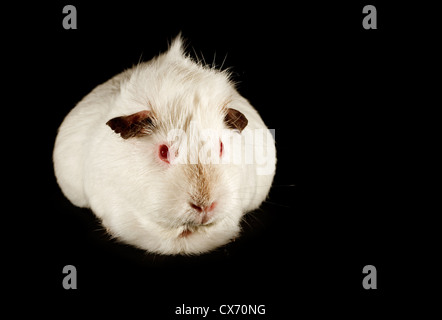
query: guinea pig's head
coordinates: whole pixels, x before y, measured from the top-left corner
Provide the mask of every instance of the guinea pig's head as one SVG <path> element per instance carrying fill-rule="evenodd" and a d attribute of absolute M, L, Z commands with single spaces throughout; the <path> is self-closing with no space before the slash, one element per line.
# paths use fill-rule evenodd
<path fill-rule="evenodd" d="M 248 124 L 246 116 L 235 108 L 235 100 L 238 96 L 226 72 L 207 67 L 184 56 L 179 37 L 173 43 L 168 52 L 145 64 L 137 66 L 121 85 L 121 93 L 115 102 L 121 110 L 121 114 L 110 119 L 106 123 L 114 132 L 109 129 L 109 134 L 118 134 L 118 143 L 128 145 L 126 157 L 130 160 L 130 165 L 124 169 L 131 178 L 121 182 L 121 190 L 128 190 L 127 200 L 131 207 L 129 220 L 134 224 L 129 233 L 127 226 L 118 231 L 118 226 L 110 226 L 110 230 L 124 239 L 148 251 L 169 254 L 196 254 L 208 251 L 226 243 L 235 238 L 240 229 L 240 220 L 244 213 L 243 196 L 241 192 L 241 166 L 230 161 L 233 150 L 237 150 L 239 140 L 235 139 Z"/>

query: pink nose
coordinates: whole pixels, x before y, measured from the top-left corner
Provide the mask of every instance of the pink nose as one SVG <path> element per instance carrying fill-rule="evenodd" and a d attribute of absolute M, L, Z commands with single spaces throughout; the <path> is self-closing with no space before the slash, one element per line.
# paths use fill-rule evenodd
<path fill-rule="evenodd" d="M 195 221 L 204 225 L 205 224 L 209 222 L 213 216 L 213 210 L 215 207 L 216 203 L 212 201 L 212 203 L 206 206 L 201 205 L 197 205 L 193 203 L 189 203 L 192 208 L 199 213 L 197 217 L 195 217 Z"/>
<path fill-rule="evenodd" d="M 212 202 L 210 205 L 206 206 L 199 206 L 193 203 L 190 203 L 190 206 L 197 211 L 201 213 L 202 212 L 207 213 L 211 212 L 214 208 L 215 206 L 215 202 Z"/>

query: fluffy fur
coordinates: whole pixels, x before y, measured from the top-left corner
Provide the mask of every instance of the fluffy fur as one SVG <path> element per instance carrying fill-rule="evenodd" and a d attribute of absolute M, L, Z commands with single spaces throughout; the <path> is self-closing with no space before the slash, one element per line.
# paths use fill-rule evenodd
<path fill-rule="evenodd" d="M 270 148 L 270 173 L 263 175 L 257 173 L 257 164 L 167 164 L 158 159 L 158 145 L 167 143 L 178 155 L 196 156 L 200 161 L 203 156 L 196 151 L 201 144 L 201 135 L 204 129 L 222 130 L 227 128 L 224 118 L 226 107 L 234 108 L 244 114 L 248 120 L 247 129 L 267 129 L 257 112 L 235 89 L 227 73 L 198 64 L 183 53 L 181 37 L 177 37 L 166 53 L 123 72 L 97 87 L 89 94 L 67 115 L 59 129 L 53 153 L 54 167 L 57 180 L 65 196 L 76 206 L 90 208 L 100 219 L 110 234 L 123 241 L 148 251 L 165 254 L 197 254 L 208 251 L 228 242 L 240 232 L 241 217 L 247 212 L 258 208 L 268 194 L 274 175 L 276 159 L 273 139 Z M 148 135 L 124 139 L 105 124 L 112 118 L 133 114 L 148 109 L 154 117 L 155 129 Z M 198 223 L 198 213 L 188 204 L 195 201 L 203 205 L 217 202 L 208 224 Z M 170 142 L 170 132 L 177 129 L 186 133 L 185 141 L 181 138 Z M 215 141 L 212 149 L 220 148 Z M 187 152 L 182 152 L 186 146 L 191 146 Z M 226 143 L 226 148 L 234 148 Z"/>

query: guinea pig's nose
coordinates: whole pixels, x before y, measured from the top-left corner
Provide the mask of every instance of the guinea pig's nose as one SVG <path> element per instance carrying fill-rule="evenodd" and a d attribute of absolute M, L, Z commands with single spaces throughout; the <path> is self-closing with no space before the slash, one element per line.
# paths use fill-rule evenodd
<path fill-rule="evenodd" d="M 205 212 L 206 213 L 210 212 L 214 209 L 215 205 L 215 202 L 212 202 L 212 203 L 206 206 L 197 205 L 193 203 L 190 203 L 190 206 L 197 211 L 201 213 L 201 212 Z"/>

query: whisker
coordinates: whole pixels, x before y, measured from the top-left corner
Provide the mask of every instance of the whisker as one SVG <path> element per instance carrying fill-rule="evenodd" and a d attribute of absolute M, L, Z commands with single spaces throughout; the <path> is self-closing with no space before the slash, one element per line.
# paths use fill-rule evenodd
<path fill-rule="evenodd" d="M 226 53 L 226 54 L 219 69 L 222 70 L 222 66 L 223 67 L 227 57 L 228 53 Z"/>
<path fill-rule="evenodd" d="M 141 52 L 140 57 L 139 57 L 137 65 L 140 65 L 141 61 L 142 61 L 143 53 L 144 52 Z"/>
<path fill-rule="evenodd" d="M 203 63 L 205 64 L 203 65 L 207 65 L 202 51 L 200 51 Z"/>
<path fill-rule="evenodd" d="M 216 69 L 216 50 L 214 53 L 213 63 L 212 61 L 212 67 L 210 68 L 215 69 Z"/>

